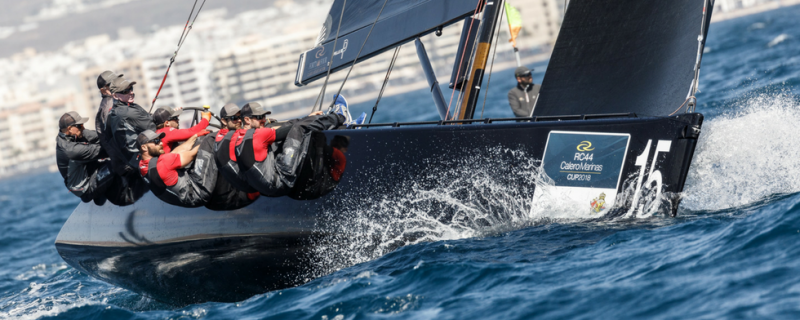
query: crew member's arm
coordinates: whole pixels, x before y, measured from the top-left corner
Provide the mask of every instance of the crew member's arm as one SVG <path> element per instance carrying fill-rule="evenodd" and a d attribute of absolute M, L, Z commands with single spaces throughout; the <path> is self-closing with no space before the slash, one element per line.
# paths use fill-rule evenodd
<path fill-rule="evenodd" d="M 253 142 L 262 144 L 265 149 L 269 147 L 269 145 L 276 141 L 276 132 L 280 130 L 280 128 L 285 128 L 280 126 L 276 128 L 261 128 L 254 131 L 253 138 Z M 289 127 L 285 127 L 287 132 Z"/>
<path fill-rule="evenodd" d="M 192 136 L 198 134 L 207 128 L 209 124 L 209 120 L 204 118 L 196 125 L 190 128 L 167 131 L 165 138 L 161 140 L 164 141 L 165 145 L 172 142 L 183 141 L 188 139 Z"/>
<path fill-rule="evenodd" d="M 189 150 L 183 151 L 178 153 L 180 160 L 181 165 L 180 168 L 184 168 L 194 161 L 197 155 L 199 149 L 199 145 Z"/>
<path fill-rule="evenodd" d="M 69 143 L 64 149 L 65 153 L 70 160 L 79 161 L 88 161 L 100 159 L 104 154 L 102 147 L 98 144 L 73 143 Z"/>
<path fill-rule="evenodd" d="M 190 150 L 195 143 L 197 139 L 197 135 L 193 135 L 189 137 L 188 137 L 185 142 L 182 143 L 170 152 L 171 153 L 179 153 L 184 152 Z"/>

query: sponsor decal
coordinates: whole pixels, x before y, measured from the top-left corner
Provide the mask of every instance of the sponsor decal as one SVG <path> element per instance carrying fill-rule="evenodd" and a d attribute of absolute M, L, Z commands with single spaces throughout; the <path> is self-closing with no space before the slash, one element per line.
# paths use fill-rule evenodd
<path fill-rule="evenodd" d="M 605 198 L 606 197 L 605 193 L 601 193 L 598 197 L 594 198 L 590 203 L 591 212 L 589 212 L 593 214 L 595 213 L 599 213 L 604 210 L 606 209 L 605 204 L 606 203 Z"/>
<path fill-rule="evenodd" d="M 319 50 L 318 49 L 315 55 L 315 56 L 317 59 L 322 58 L 325 52 L 325 47 L 323 46 L 321 46 Z"/>
<path fill-rule="evenodd" d="M 534 203 L 568 202 L 567 206 L 577 208 L 585 208 L 588 203 L 590 207 L 589 214 L 601 214 L 613 207 L 622 175 L 622 169 L 629 145 L 630 135 L 626 134 L 585 132 L 551 131 L 548 137 L 542 161 L 542 172 L 552 179 L 554 184 L 554 190 L 548 194 L 538 188 L 534 193 Z M 555 199 L 544 199 L 545 196 L 555 196 Z M 533 205 L 532 212 L 535 213 L 537 205 Z"/>

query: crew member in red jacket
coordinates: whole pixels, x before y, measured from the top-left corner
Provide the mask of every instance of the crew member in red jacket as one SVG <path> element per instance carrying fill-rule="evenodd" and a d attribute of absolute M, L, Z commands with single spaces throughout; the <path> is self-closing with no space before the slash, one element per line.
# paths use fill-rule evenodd
<path fill-rule="evenodd" d="M 204 138 L 199 144 L 195 144 L 198 137 L 194 135 L 177 147 L 170 153 L 165 153 L 161 139 L 165 137 L 164 133 L 156 133 L 147 129 L 138 136 L 136 144 L 140 149 L 139 166 L 140 174 L 148 183 L 153 194 L 166 203 L 184 207 L 198 207 L 206 204 L 212 196 L 217 176 L 216 166 L 213 165 L 213 137 Z"/>
<path fill-rule="evenodd" d="M 211 117 L 211 112 L 201 112 L 202 120 L 196 125 L 187 129 L 180 129 L 179 116 L 182 112 L 182 108 L 160 107 L 153 113 L 153 118 L 157 128 L 156 132 L 166 134 L 161 140 L 163 144 L 164 153 L 168 153 L 181 142 L 185 141 L 194 135 L 202 136 L 210 133 L 204 129 L 208 127 Z"/>

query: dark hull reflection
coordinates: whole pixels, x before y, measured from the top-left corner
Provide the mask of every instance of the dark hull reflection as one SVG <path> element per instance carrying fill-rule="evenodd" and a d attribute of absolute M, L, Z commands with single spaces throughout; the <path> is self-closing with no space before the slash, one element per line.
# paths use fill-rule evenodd
<path fill-rule="evenodd" d="M 307 267 L 302 258 L 310 235 L 304 234 L 286 234 L 284 235 L 230 237 L 188 241 L 168 244 L 154 244 L 131 247 L 101 247 L 74 245 L 56 243 L 57 250 L 66 261 L 71 261 L 71 265 L 83 272 L 136 292 L 142 292 L 155 299 L 181 305 L 207 301 L 233 302 L 243 300 L 260 293 L 300 285 L 309 279 L 302 278 Z"/>
<path fill-rule="evenodd" d="M 503 177 L 517 178 L 543 157 L 551 131 L 586 133 L 587 137 L 615 135 L 629 137 L 627 148 L 610 150 L 626 156 L 615 164 L 621 180 L 615 193 L 639 182 L 643 190 L 658 181 L 665 195 L 682 192 L 703 117 L 697 113 L 668 118 L 622 118 L 488 124 L 416 126 L 328 131 L 307 165 L 331 167 L 325 163 L 332 151 L 328 142 L 348 140 L 339 158 L 346 161 L 343 171 L 333 174 L 337 179 L 315 185 L 315 178 L 304 180 L 304 191 L 288 197 L 262 197 L 247 207 L 229 211 L 214 211 L 204 208 L 187 209 L 165 204 L 149 193 L 132 206 L 80 204 L 68 219 L 56 240 L 57 249 L 67 263 L 87 274 L 165 302 L 180 304 L 209 301 L 236 301 L 267 291 L 299 285 L 320 274 L 311 263 L 315 244 L 330 239 L 347 239 L 348 233 L 362 230 L 342 230 L 340 221 L 366 215 L 378 221 L 391 222 L 395 217 L 381 210 L 358 211 L 370 201 L 400 201 L 418 196 L 408 192 L 410 184 L 417 190 L 433 190 L 452 182 L 449 178 L 485 169 L 502 185 L 512 185 L 526 203 L 531 203 L 530 183 Z M 632 197 L 623 197 L 606 215 L 624 214 L 629 207 L 641 208 L 640 203 L 632 204 Z M 447 223 L 449 208 L 433 206 L 421 208 Z M 466 201 L 479 191 L 467 187 L 452 195 Z M 668 197 L 672 214 L 677 208 L 679 197 Z M 597 142 L 592 147 L 595 153 L 608 147 Z M 575 145 L 569 144 L 567 152 L 575 153 Z M 604 208 L 592 202 L 598 211 Z M 585 203 L 588 215 L 590 202 Z M 666 151 L 658 148 L 669 145 Z"/>

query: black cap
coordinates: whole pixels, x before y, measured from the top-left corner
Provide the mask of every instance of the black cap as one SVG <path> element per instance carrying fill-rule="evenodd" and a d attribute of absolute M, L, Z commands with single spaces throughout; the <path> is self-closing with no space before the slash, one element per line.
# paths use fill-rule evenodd
<path fill-rule="evenodd" d="M 132 81 L 132 82 L 122 77 L 118 77 L 114 79 L 113 79 L 110 84 L 110 89 L 112 93 L 119 93 L 124 91 L 136 84 L 138 82 Z"/>
<path fill-rule="evenodd" d="M 141 148 L 141 146 L 147 144 L 147 143 L 156 139 L 160 139 L 164 137 L 165 133 L 164 132 L 160 133 L 157 133 L 151 130 L 145 130 L 145 131 L 138 135 L 136 142 L 137 146 L 137 148 Z"/>
<path fill-rule="evenodd" d="M 154 121 L 157 125 L 161 124 L 169 120 L 170 118 L 178 116 L 181 114 L 182 110 L 178 108 L 164 107 L 160 107 L 153 113 L 153 117 Z"/>
<path fill-rule="evenodd" d="M 271 114 L 271 110 L 268 108 L 256 102 L 253 102 L 246 104 L 242 107 L 241 111 L 243 117 L 249 117 L 254 115 L 257 116 L 262 115 Z"/>
<path fill-rule="evenodd" d="M 118 75 L 113 72 L 109 70 L 107 70 L 100 74 L 97 79 L 97 85 L 98 89 L 101 89 L 106 86 L 110 85 L 111 82 L 116 78 L 124 76 L 122 74 Z"/>
<path fill-rule="evenodd" d="M 531 76 L 531 70 L 524 66 L 520 66 L 515 69 L 515 77 L 518 77 Z"/>
<path fill-rule="evenodd" d="M 66 113 L 60 118 L 59 122 L 59 126 L 60 130 L 64 130 L 70 126 L 87 123 L 88 118 L 82 118 L 78 113 L 74 111 L 69 111 L 71 112 Z"/>
<path fill-rule="evenodd" d="M 238 106 L 233 103 L 229 103 L 225 105 L 224 106 L 220 112 L 220 116 L 221 118 L 225 118 L 231 116 L 232 116 L 241 111 Z"/>

